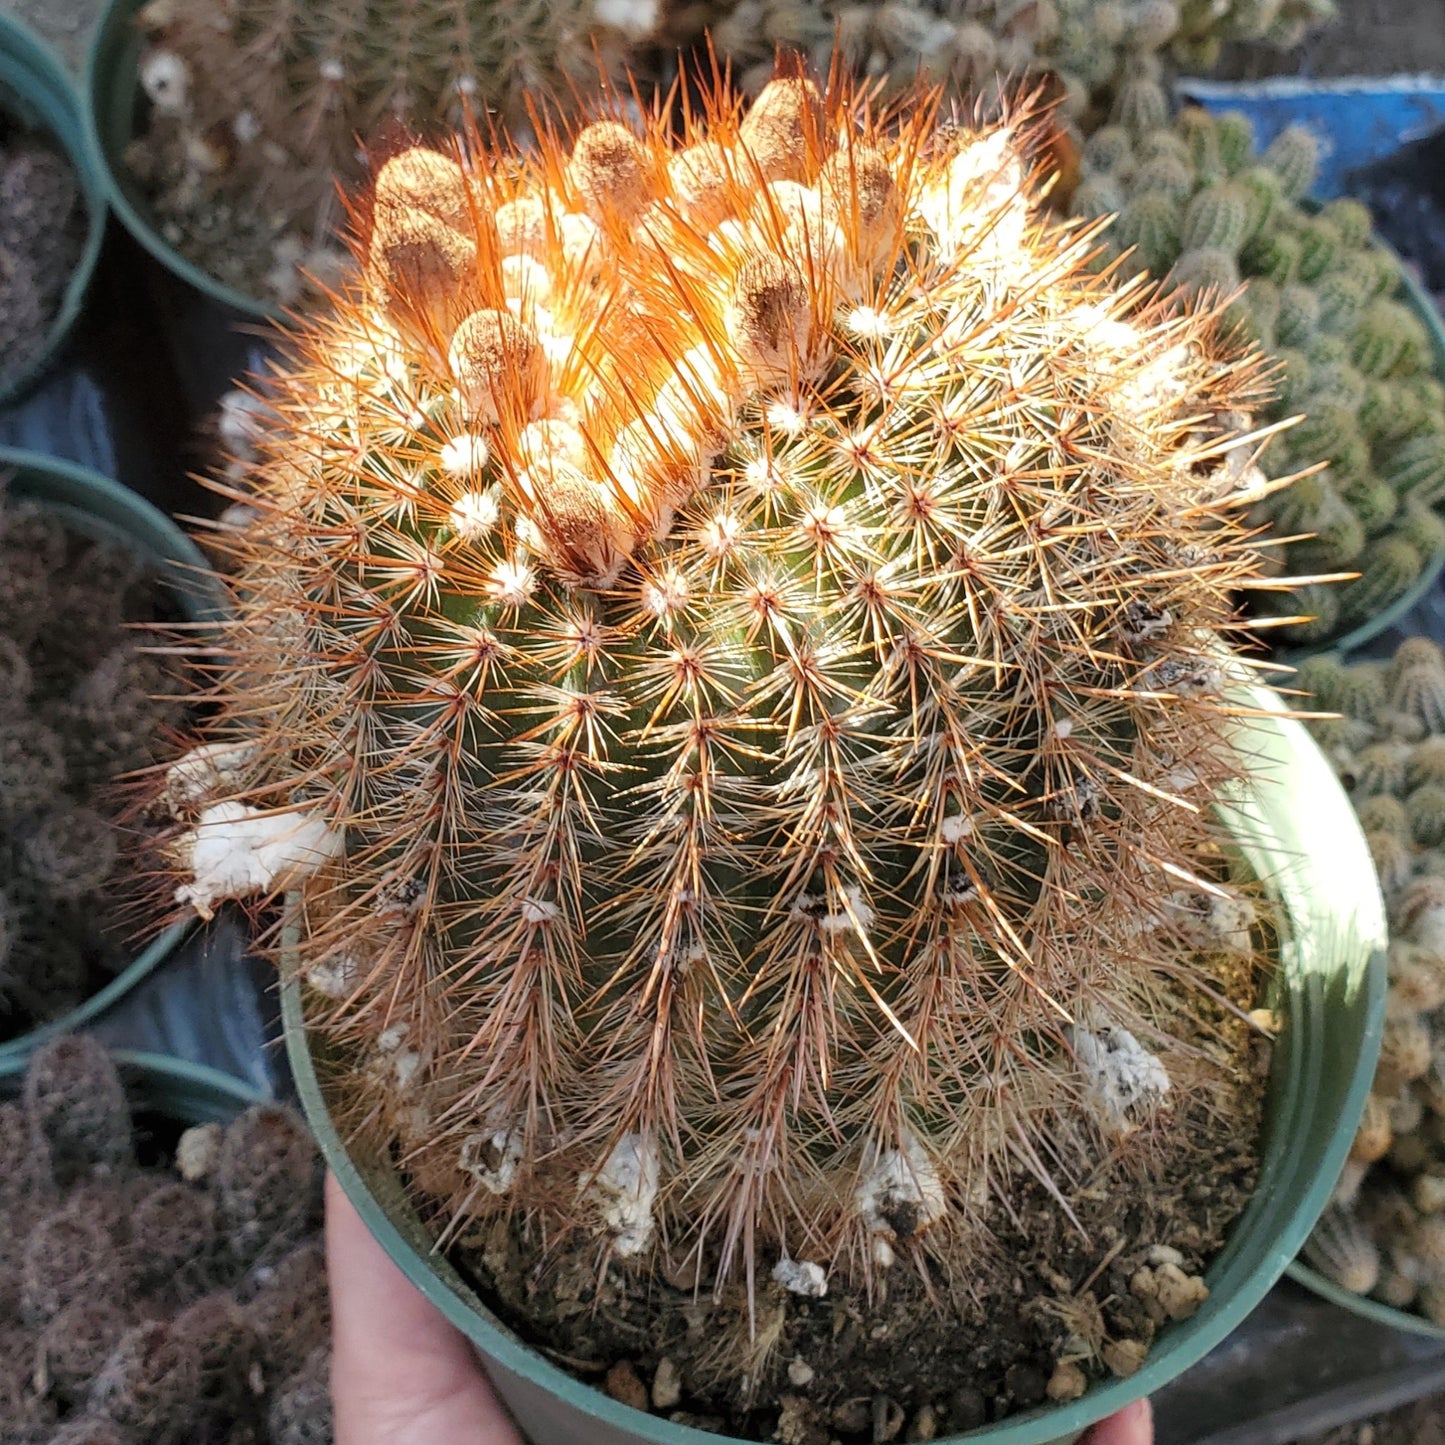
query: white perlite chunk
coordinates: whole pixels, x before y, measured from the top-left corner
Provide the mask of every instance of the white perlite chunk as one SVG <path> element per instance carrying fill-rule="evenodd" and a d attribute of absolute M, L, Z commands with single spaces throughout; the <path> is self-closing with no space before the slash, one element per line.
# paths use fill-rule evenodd
<path fill-rule="evenodd" d="M 499 1127 L 488 1133 L 479 1133 L 463 1139 L 459 1154 L 459 1167 L 474 1178 L 493 1195 L 505 1195 L 513 1184 L 523 1152 L 522 1138 L 518 1132 L 506 1127 Z"/>
<path fill-rule="evenodd" d="M 936 1222 L 947 1210 L 945 1190 L 935 1165 L 916 1138 L 909 1136 L 905 1138 L 903 1150 L 887 1150 L 878 1155 L 855 1194 L 856 1208 L 875 1240 L 874 1259 L 884 1268 L 893 1261 L 890 1240 L 906 1240 Z"/>
<path fill-rule="evenodd" d="M 659 1185 L 660 1159 L 655 1141 L 642 1133 L 632 1133 L 623 1137 L 614 1148 L 602 1170 L 587 1183 L 586 1191 L 600 1208 L 604 1226 L 612 1236 L 614 1249 L 621 1256 L 634 1256 L 645 1250 L 651 1242 L 655 1229 L 653 1209 Z"/>
<path fill-rule="evenodd" d="M 785 1257 L 779 1260 L 772 1273 L 774 1280 L 787 1291 L 808 1298 L 821 1298 L 826 1296 L 828 1289 L 826 1273 L 819 1264 L 809 1261 L 795 1261 Z"/>
<path fill-rule="evenodd" d="M 161 800 L 172 817 L 181 818 L 189 808 L 204 804 L 241 785 L 244 773 L 258 752 L 254 743 L 213 743 L 194 748 L 168 768 Z"/>
<path fill-rule="evenodd" d="M 216 903 L 268 891 L 297 878 L 307 876 L 342 854 L 343 837 L 323 820 L 299 810 L 265 813 L 232 800 L 205 806 L 196 827 L 178 839 L 178 850 L 193 881 L 175 889 L 176 901 L 192 906 L 204 919 L 212 917 Z"/>
<path fill-rule="evenodd" d="M 1073 1030 L 1073 1043 L 1077 1060 L 1087 1082 L 1086 1096 L 1108 1132 L 1117 1136 L 1128 1135 L 1138 1127 L 1137 1120 L 1158 1110 L 1172 1085 L 1161 1059 L 1145 1050 L 1132 1033 L 1104 1019 L 1094 1019 L 1088 1026 L 1078 1025 Z"/>
<path fill-rule="evenodd" d="M 177 1144 L 175 1155 L 176 1167 L 184 1180 L 193 1183 L 206 1179 L 213 1173 L 220 1156 L 223 1132 L 222 1127 L 215 1122 L 191 1127 L 182 1134 Z"/>

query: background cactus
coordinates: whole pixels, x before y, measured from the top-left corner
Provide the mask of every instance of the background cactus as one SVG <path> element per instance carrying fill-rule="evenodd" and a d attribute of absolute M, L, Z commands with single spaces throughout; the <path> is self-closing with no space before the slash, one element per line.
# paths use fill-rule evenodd
<path fill-rule="evenodd" d="M 1257 395 L 1254 361 L 1228 356 L 1203 312 L 1174 317 L 1111 290 L 1086 267 L 1092 242 L 1038 216 L 1012 130 L 948 133 L 924 104 L 889 130 L 855 101 L 783 76 L 741 117 L 716 100 L 705 119 L 660 116 L 640 135 L 608 118 L 531 158 L 411 150 L 380 169 L 360 253 L 366 288 L 299 335 L 297 364 L 278 378 L 246 531 L 236 535 L 238 615 L 212 741 L 169 770 L 161 800 L 178 816 L 176 900 L 209 913 L 223 898 L 297 888 L 306 926 L 297 958 L 318 1022 L 346 1052 L 342 1115 L 393 1140 L 428 1207 L 469 1217 L 533 1211 L 624 1259 L 656 1262 L 662 1242 L 769 1296 L 855 1289 L 903 1255 L 961 1261 L 1015 1126 L 1061 1196 L 1133 1148 L 1192 1149 L 1165 1121 L 1191 1094 L 1181 1041 L 1202 1026 L 1194 996 L 1162 981 L 1203 971 L 1253 1004 L 1252 909 L 1215 869 L 1213 825 L 1160 794 L 1208 800 L 1232 768 L 1220 695 L 1230 663 L 1231 591 L 1253 568 L 1227 429 Z"/>
<path fill-rule="evenodd" d="M 1243 294 L 1226 315 L 1276 362 L 1276 402 L 1262 414 L 1273 421 L 1303 415 L 1304 421 L 1271 441 L 1258 460 L 1264 475 L 1277 479 L 1327 462 L 1331 497 L 1324 507 L 1311 478 L 1273 495 L 1255 514 L 1287 536 L 1322 528 L 1320 538 L 1287 547 L 1282 565 L 1298 575 L 1356 566 L 1368 573 L 1332 599 L 1315 583 L 1282 610 L 1301 619 L 1280 630 L 1290 644 L 1317 643 L 1368 620 L 1410 587 L 1437 553 L 1440 533 L 1422 514 L 1445 497 L 1445 415 L 1427 330 L 1399 296 L 1399 265 L 1373 241 L 1368 210 L 1355 200 L 1333 200 L 1314 213 L 1295 203 L 1313 179 L 1319 144 L 1297 127 L 1284 132 L 1257 158 L 1247 122 L 1189 109 L 1158 135 L 1135 136 L 1129 156 L 1152 151 L 1172 157 L 1170 174 L 1150 164 L 1107 169 L 1124 154 L 1110 145 L 1083 156 L 1086 183 L 1120 196 L 1124 203 L 1103 259 L 1111 262 L 1129 247 L 1137 248 L 1125 267 L 1150 271 L 1191 292 L 1243 281 Z M 1249 210 L 1247 177 L 1266 190 L 1268 174 L 1279 178 L 1263 229 L 1240 232 L 1240 207 Z M 1182 198 L 1172 166 L 1187 152 L 1194 179 Z"/>
<path fill-rule="evenodd" d="M 211 275 L 244 293 L 289 305 L 308 293 L 307 275 L 331 284 L 342 259 L 331 232 L 339 220 L 335 182 L 360 176 L 356 139 L 384 149 L 399 137 L 457 123 L 465 111 L 489 118 L 514 133 L 528 133 L 534 121 L 533 107 L 567 105 L 595 89 L 656 22 L 656 0 L 520 0 L 377 0 L 319 9 L 272 0 L 242 0 L 220 12 L 202 0 L 152 0 L 137 15 L 146 40 L 139 77 L 150 106 L 148 129 L 128 150 L 127 162 L 149 191 L 165 238 Z"/>
<path fill-rule="evenodd" d="M 1445 655 L 1427 638 L 1407 640 L 1388 662 L 1366 662 L 1347 667 L 1329 655 L 1309 660 L 1294 683 L 1313 706 L 1330 710 L 1351 707 L 1346 725 L 1324 720 L 1313 723 L 1373 840 L 1394 834 L 1393 865 L 1381 870 L 1391 926 L 1386 1030 L 1371 1103 L 1332 1201 L 1306 1252 L 1306 1262 L 1345 1288 L 1445 1323 L 1445 1252 L 1439 1247 L 1445 1212 L 1445 1017 L 1445 865 L 1439 850 L 1445 839 Z"/>
<path fill-rule="evenodd" d="M 275 1104 L 252 1110 L 220 1131 L 217 1154 L 254 1161 L 265 1174 L 275 1149 L 257 1148 L 257 1119 L 269 1120 L 266 1138 L 284 1137 L 288 1191 L 284 1208 L 274 1200 L 269 1220 L 251 1210 L 244 1254 L 224 1246 L 217 1220 L 228 1215 L 235 1186 L 212 1170 L 189 1180 L 156 1151 L 155 1119 L 147 1119 L 147 1163 L 136 1159 L 130 1107 L 114 1062 L 94 1040 L 63 1036 L 44 1045 L 29 1065 L 19 1104 L 0 1104 L 0 1137 L 10 1161 L 1 1194 L 6 1228 L 0 1239 L 0 1305 L 7 1331 L 0 1334 L 0 1405 L 6 1430 L 36 1421 L 46 1441 L 120 1445 L 230 1438 L 318 1445 L 330 1438 L 327 1411 L 317 1410 L 310 1435 L 297 1434 L 296 1404 L 302 1395 L 312 1405 L 328 1365 L 326 1282 L 320 1232 L 320 1162 L 300 1120 Z M 283 1183 L 272 1166 L 268 1175 L 277 1191 Z M 260 1179 L 253 1187 L 271 1198 Z"/>
<path fill-rule="evenodd" d="M 137 624 L 165 624 L 168 618 L 153 577 L 132 552 L 117 543 L 89 541 L 68 533 L 58 511 L 0 497 L 0 852 L 7 870 L 5 922 L 8 947 L 0 967 L 0 1032 L 8 1036 L 70 1010 L 127 961 L 131 923 L 123 918 L 130 899 L 117 889 L 118 815 L 125 805 L 115 780 L 158 760 L 183 712 L 175 700 L 174 668 L 150 651 L 160 639 Z"/>

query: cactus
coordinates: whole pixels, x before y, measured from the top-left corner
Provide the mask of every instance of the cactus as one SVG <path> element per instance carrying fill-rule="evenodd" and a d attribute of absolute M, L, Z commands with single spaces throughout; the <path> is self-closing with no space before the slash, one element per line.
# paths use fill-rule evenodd
<path fill-rule="evenodd" d="M 1276 210 L 1282 203 L 1282 191 L 1278 176 L 1266 166 L 1256 164 L 1247 166 L 1239 173 L 1233 185 L 1246 196 L 1247 203 L 1246 237 L 1251 239 L 1269 231 L 1269 224 Z"/>
<path fill-rule="evenodd" d="M 1413 545 L 1423 558 L 1430 559 L 1445 551 L 1445 520 L 1425 502 L 1416 496 L 1406 497 L 1396 524 L 1398 532 Z"/>
<path fill-rule="evenodd" d="M 97 1293 L 104 1295 L 114 1292 L 121 1278 L 113 1240 L 92 1211 L 76 1207 L 41 1219 L 33 1227 L 25 1243 L 21 1267 L 20 1292 L 20 1316 L 29 1325 L 43 1327 L 75 1301 Z"/>
<path fill-rule="evenodd" d="M 1179 208 L 1176 202 L 1166 194 L 1146 192 L 1133 197 L 1120 214 L 1111 238 L 1119 247 L 1137 249 L 1138 263 L 1156 277 L 1162 277 L 1176 261 L 1180 253 L 1181 233 Z"/>
<path fill-rule="evenodd" d="M 1303 467 L 1328 460 L 1337 486 L 1349 485 L 1366 473 L 1370 458 L 1368 445 L 1360 433 L 1352 411 L 1338 405 L 1323 404 L 1308 414 L 1286 437 L 1289 454 L 1297 466 Z M 1320 368 L 1312 368 L 1312 377 L 1319 375 Z"/>
<path fill-rule="evenodd" d="M 1367 384 L 1365 378 L 1347 361 L 1316 363 L 1311 368 L 1306 396 L 1306 410 L 1313 410 L 1326 406 L 1337 407 L 1357 416 L 1367 397 Z"/>
<path fill-rule="evenodd" d="M 1085 141 L 1082 157 L 1083 166 L 1089 175 L 1112 175 L 1126 171 L 1132 175 L 1134 157 L 1132 137 L 1125 126 L 1108 124 L 1098 128 Z"/>
<path fill-rule="evenodd" d="M 55 1182 L 63 1187 L 96 1172 L 111 1172 L 125 1168 L 134 1159 L 130 1112 L 116 1067 L 103 1045 L 93 1039 L 76 1035 L 65 1035 L 45 1042 L 32 1057 L 25 1077 L 23 1100 L 32 1133 L 45 1148 Z"/>
<path fill-rule="evenodd" d="M 1241 251 L 1239 260 L 1242 272 L 1249 276 L 1265 278 L 1282 288 L 1293 280 L 1299 264 L 1300 246 L 1298 239 L 1288 233 L 1271 228 L 1265 228 L 1252 238 Z"/>
<path fill-rule="evenodd" d="M 1296 619 L 1281 628 L 1281 634 L 1291 645 L 1305 645 L 1324 640 L 1340 630 L 1341 604 L 1339 587 L 1331 584 L 1303 583 L 1279 599 L 1275 605 L 1281 615 Z"/>
<path fill-rule="evenodd" d="M 1249 231 L 1250 197 L 1243 188 L 1230 181 L 1202 188 L 1190 199 L 1184 213 L 1181 240 L 1185 250 L 1212 248 L 1234 255 L 1240 249 Z"/>
<path fill-rule="evenodd" d="M 330 1318 L 324 1247 L 316 1239 L 296 1246 L 265 1273 L 263 1281 L 241 1300 L 245 1318 L 260 1343 L 264 1367 L 277 1378 L 283 1378 L 294 1366 L 327 1340 Z"/>
<path fill-rule="evenodd" d="M 46 815 L 21 839 L 21 864 L 30 878 L 56 900 L 73 901 L 98 892 L 112 873 L 119 852 L 113 824 L 92 809 L 66 805 Z"/>
<path fill-rule="evenodd" d="M 1421 323 L 1407 308 L 1395 301 L 1383 298 L 1374 300 L 1356 319 L 1351 336 L 1351 358 L 1362 373 L 1373 378 L 1389 377 L 1409 355 L 1421 356 L 1427 351 L 1428 341 Z"/>
<path fill-rule="evenodd" d="M 1405 790 L 1411 748 L 1392 740 L 1367 746 L 1357 754 L 1353 768 L 1346 774 L 1342 775 L 1354 798 L 1358 800 L 1379 795 L 1399 794 Z"/>
<path fill-rule="evenodd" d="M 1314 132 L 1304 125 L 1294 124 L 1283 129 L 1266 148 L 1261 157 L 1262 163 L 1278 174 L 1284 195 L 1293 200 L 1299 200 L 1311 190 L 1317 178 L 1321 151 L 1320 142 Z"/>
<path fill-rule="evenodd" d="M 1359 803 L 1356 810 L 1362 830 L 1371 834 L 1387 833 L 1407 841 L 1411 839 L 1412 833 L 1410 818 L 1405 805 L 1399 798 L 1385 794 L 1377 794 Z"/>
<path fill-rule="evenodd" d="M 320 1165 L 316 1146 L 300 1118 L 283 1106 L 263 1103 L 244 1111 L 225 1131 L 215 1171 L 218 1223 L 234 1257 L 248 1265 L 284 1254 L 316 1221 L 319 1209 Z"/>
<path fill-rule="evenodd" d="M 1211 247 L 1202 247 L 1183 252 L 1171 270 L 1170 279 L 1189 294 L 1201 297 L 1223 298 L 1231 294 L 1241 283 L 1234 257 L 1227 250 Z"/>
<path fill-rule="evenodd" d="M 356 138 L 385 146 L 392 131 L 423 131 L 472 111 L 524 132 L 531 127 L 528 94 L 573 97 L 594 89 L 655 22 L 657 7 L 646 3 L 600 5 L 588 0 L 533 0 L 501 9 L 490 0 L 371 0 L 319 10 L 261 0 L 238 0 L 219 24 L 197 7 L 152 0 L 136 16 L 144 41 L 138 76 L 151 104 L 148 131 L 126 154 L 162 221 L 189 257 L 239 289 L 288 305 L 305 294 L 302 268 L 323 279 L 336 276 L 340 255 L 325 237 L 337 217 L 333 176 L 358 176 Z"/>
<path fill-rule="evenodd" d="M 1137 75 L 1126 80 L 1119 88 L 1111 119 L 1137 137 L 1167 126 L 1170 107 L 1167 93 L 1158 80 L 1148 75 Z"/>
<path fill-rule="evenodd" d="M 1401 497 L 1414 497 L 1432 506 L 1445 496 L 1445 435 L 1431 433 L 1415 437 L 1390 452 L 1381 469 L 1382 474 Z"/>
<path fill-rule="evenodd" d="M 1252 123 L 1244 113 L 1236 111 L 1227 111 L 1216 116 L 1216 131 L 1221 162 L 1228 174 L 1234 176 L 1252 163 L 1255 153 L 1255 137 Z"/>
<path fill-rule="evenodd" d="M 1334 269 L 1324 274 L 1314 289 L 1320 304 L 1320 327 L 1328 333 L 1349 335 L 1353 342 L 1353 334 L 1360 319 L 1368 298 L 1367 288 L 1360 278 L 1346 270 Z"/>
<path fill-rule="evenodd" d="M 1298 279 L 1309 284 L 1315 283 L 1335 264 L 1341 253 L 1342 243 L 1333 225 L 1322 216 L 1304 217 L 1296 233 L 1300 244 L 1300 255 L 1297 270 Z"/>
<path fill-rule="evenodd" d="M 1399 498 L 1387 481 L 1370 471 L 1365 471 L 1340 486 L 1341 495 L 1359 521 L 1367 537 L 1375 537 L 1385 530 L 1395 518 L 1399 510 Z M 1433 554 L 1433 549 L 1427 550 L 1419 546 L 1415 534 L 1402 529 L 1403 534 L 1427 557 Z M 1433 513 L 1426 512 L 1432 522 L 1436 520 Z"/>
<path fill-rule="evenodd" d="M 1445 660 L 1438 646 L 1428 638 L 1411 638 L 1402 643 L 1392 659 L 1386 675 L 1389 705 L 1395 713 L 1416 718 L 1429 733 L 1436 734 L 1445 728 Z"/>
<path fill-rule="evenodd" d="M 1084 179 L 1075 190 L 1070 203 L 1071 214 L 1084 220 L 1094 220 L 1118 214 L 1124 206 L 1124 196 L 1121 187 L 1113 177 L 1105 173 L 1090 176 Z"/>
<path fill-rule="evenodd" d="M 1370 543 L 1356 564 L 1363 575 L 1343 585 L 1342 614 L 1349 621 L 1358 623 L 1373 617 L 1384 610 L 1413 586 L 1423 569 L 1423 560 L 1417 549 L 1403 536 L 1390 535 Z"/>
<path fill-rule="evenodd" d="M 328 1445 L 332 1437 L 332 1408 L 330 1388 L 330 1358 L 326 1349 L 317 1349 L 307 1355 L 300 1369 L 283 1383 L 274 1396 L 268 1414 L 267 1423 L 272 1445 Z"/>
<path fill-rule="evenodd" d="M 198 1350 L 167 1321 L 155 1320 L 136 1325 L 120 1338 L 91 1384 L 86 1406 L 91 1414 L 115 1424 L 124 1436 L 154 1445 L 181 1445 L 194 1438 L 193 1429 L 199 1415 L 202 1378 Z"/>
<path fill-rule="evenodd" d="M 90 1381 L 104 1363 L 116 1341 L 133 1323 L 131 1312 L 119 1302 L 87 1288 L 52 1316 L 38 1339 L 38 1357 L 50 1390 L 64 1403 L 77 1403 L 84 1399 Z"/>
<path fill-rule="evenodd" d="M 1339 197 L 1329 201 L 1321 209 L 1321 216 L 1334 226 L 1344 246 L 1353 250 L 1364 248 L 1371 239 L 1373 232 L 1373 220 L 1368 206 L 1354 197 Z"/>
<path fill-rule="evenodd" d="M 1218 127 L 1214 116 L 1202 107 L 1188 105 L 1178 115 L 1174 132 L 1183 140 L 1186 156 L 1200 185 L 1212 185 L 1225 179 L 1228 173 L 1221 155 Z"/>
<path fill-rule="evenodd" d="M 1281 345 L 1292 348 L 1304 348 L 1313 338 L 1319 325 L 1320 311 L 1318 299 L 1311 288 L 1296 282 L 1281 285 L 1279 310 L 1276 325 L 1276 335 Z"/>
<path fill-rule="evenodd" d="M 1195 190 L 1195 180 L 1192 168 L 1178 156 L 1165 153 L 1156 156 L 1138 168 L 1131 181 L 1131 188 L 1137 193 L 1156 193 L 1166 195 L 1183 207 Z"/>
<path fill-rule="evenodd" d="M 215 1202 L 211 1197 L 180 1182 L 166 1182 L 148 1191 L 135 1205 L 131 1213 L 131 1233 L 134 1244 L 132 1269 L 140 1289 L 151 1296 L 191 1297 L 208 1289 L 218 1269 L 215 1254 Z"/>
<path fill-rule="evenodd" d="M 1022 1070 L 1054 1158 L 1154 1116 L 1169 1084 L 1170 1022 L 1138 1016 L 1141 913 L 1072 905 L 1181 862 L 1213 835 L 1205 811 L 1156 806 L 1163 747 L 1190 761 L 1186 792 L 1220 774 L 1222 655 L 1201 640 L 1230 628 L 1224 593 L 1253 563 L 1217 487 L 1182 464 L 1205 417 L 1250 404 L 1256 363 L 1212 360 L 1183 343 L 1209 333 L 1198 312 L 1140 312 L 1084 270 L 1087 236 L 1062 263 L 1006 128 L 941 135 L 921 110 L 895 134 L 796 77 L 773 80 L 735 129 L 661 117 L 644 134 L 599 121 L 533 160 L 404 153 L 382 169 L 359 256 L 368 291 L 299 336 L 262 453 L 256 523 L 243 535 L 217 745 L 239 750 L 236 772 L 177 802 L 177 900 L 207 913 L 225 897 L 295 888 L 308 922 L 295 961 L 324 1027 L 346 1052 L 349 1117 L 379 1121 L 443 1211 L 528 1209 L 604 1238 L 612 1257 L 650 1259 L 659 1239 L 716 1241 L 719 1278 L 770 1271 L 794 1241 L 837 1241 L 836 1269 L 879 1270 L 983 1187 L 980 1152 Z M 933 1008 L 937 982 L 1011 959 L 1026 914 L 1071 1029 L 1028 988 L 1010 998 L 1014 1063 L 981 1069 L 996 1023 Z M 1173 970 L 1253 945 L 1237 922 L 1144 927 Z M 1059 572 L 1111 662 L 1065 628 L 1002 597 L 1042 598 Z M 1065 377 L 1078 432 L 1061 464 L 1051 421 L 1027 441 L 1018 420 L 1055 414 Z M 939 340 L 1008 315 L 985 347 L 953 358 Z M 1120 1095 L 1109 1051 L 1127 1052 L 1134 1081 Z M 393 167 L 430 180 L 402 199 Z"/>
<path fill-rule="evenodd" d="M 1380 1275 L 1381 1262 L 1379 1249 L 1370 1235 L 1357 1218 L 1341 1209 L 1332 1207 L 1317 1225 L 1304 1249 L 1305 1259 L 1325 1276 L 1352 1293 L 1367 1294 L 1374 1289 Z"/>

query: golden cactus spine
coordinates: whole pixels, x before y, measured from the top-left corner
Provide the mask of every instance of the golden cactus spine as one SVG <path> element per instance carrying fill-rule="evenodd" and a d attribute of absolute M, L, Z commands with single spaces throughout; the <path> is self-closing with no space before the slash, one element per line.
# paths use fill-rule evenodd
<path fill-rule="evenodd" d="M 238 540 L 237 604 L 212 737 L 168 776 L 182 899 L 206 911 L 223 897 L 291 890 L 312 1014 L 348 1052 L 351 1120 L 399 1139 L 419 1190 L 466 1215 L 521 1208 L 602 1235 L 614 1255 L 648 1257 L 660 1237 L 816 1292 L 833 1268 L 868 1273 L 907 1251 L 950 1255 L 1003 1179 L 1024 1170 L 1056 1194 L 1161 1135 L 1174 1102 L 1211 1077 L 1195 1049 L 1200 984 L 1223 955 L 1253 957 L 1250 911 L 1220 871 L 1208 807 L 1235 765 L 1228 741 L 1231 595 L 1254 567 L 1249 539 L 1233 520 L 1250 443 L 1229 436 L 1255 392 L 1255 363 L 1216 356 L 1208 315 L 1167 313 L 1091 274 L 1094 233 L 1039 218 L 1017 126 L 974 132 L 943 125 L 931 96 L 887 124 L 852 95 L 782 76 L 743 115 L 719 98 L 702 114 L 654 115 L 639 134 L 612 117 L 544 142 L 540 155 L 408 151 L 380 172 L 360 244 L 367 284 L 298 336 L 259 473 L 258 522 Z"/>

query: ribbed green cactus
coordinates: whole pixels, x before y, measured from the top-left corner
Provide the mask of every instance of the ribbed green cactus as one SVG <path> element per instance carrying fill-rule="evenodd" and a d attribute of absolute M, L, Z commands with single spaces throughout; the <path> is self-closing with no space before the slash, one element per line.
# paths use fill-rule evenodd
<path fill-rule="evenodd" d="M 1181 218 L 1179 204 L 1169 195 L 1156 192 L 1143 192 L 1134 196 L 1121 211 L 1113 233 L 1114 244 L 1122 248 L 1135 248 L 1139 265 L 1157 277 L 1163 277 L 1179 257 L 1181 245 Z"/>
<path fill-rule="evenodd" d="M 1389 454 L 1382 467 L 1382 473 L 1400 495 L 1415 498 L 1432 505 L 1445 498 L 1445 437 L 1435 432 L 1410 439 Z"/>
<path fill-rule="evenodd" d="M 1131 1136 L 1169 1090 L 1179 996 L 1155 1011 L 1155 961 L 1186 973 L 1220 948 L 1252 950 L 1243 904 L 1198 913 L 1178 886 L 1213 833 L 1208 810 L 1163 803 L 1161 793 L 1206 799 L 1225 770 L 1228 591 L 1251 567 L 1234 509 L 1248 496 L 1207 417 L 1249 406 L 1255 368 L 1202 345 L 1201 316 L 1115 298 L 1036 209 L 1009 128 L 943 133 L 921 107 L 885 129 L 852 100 L 780 77 L 738 123 L 661 117 L 642 135 L 601 120 L 533 160 L 406 151 L 380 172 L 362 252 L 367 289 L 297 337 L 256 478 L 258 519 L 238 541 L 236 600 L 211 743 L 171 769 L 163 799 L 178 817 L 176 899 L 207 913 L 228 896 L 292 892 L 307 1012 L 346 1055 L 342 1120 L 387 1131 L 419 1191 L 468 1216 L 526 1209 L 603 1239 L 613 1259 L 715 1245 L 718 1274 L 820 1293 L 828 1268 L 858 1280 L 916 1248 L 951 1252 L 950 1224 L 980 1210 L 993 1138 L 1027 1092 L 1026 1138 L 1049 1137 L 1050 1173 L 1095 1175 L 1098 1139 Z"/>
<path fill-rule="evenodd" d="M 1195 179 L 1192 167 L 1177 155 L 1161 154 L 1139 166 L 1132 179 L 1132 188 L 1139 193 L 1161 193 L 1183 207 L 1195 190 Z M 1189 224 L 1186 213 L 1185 230 Z"/>
<path fill-rule="evenodd" d="M 1304 216 L 1297 221 L 1297 233 L 1301 250 L 1296 274 L 1303 283 L 1314 284 L 1329 270 L 1341 253 L 1343 242 L 1332 224 L 1322 216 Z"/>
<path fill-rule="evenodd" d="M 1417 356 L 1424 353 L 1428 345 L 1420 322 L 1408 309 L 1393 300 L 1377 299 L 1370 304 L 1355 322 L 1351 337 L 1351 354 L 1356 366 L 1368 377 L 1387 378 L 1412 353 Z"/>
<path fill-rule="evenodd" d="M 1283 346 L 1304 349 L 1314 337 L 1320 322 L 1320 303 L 1313 290 L 1298 281 L 1282 285 L 1275 329 L 1278 340 Z"/>
<path fill-rule="evenodd" d="M 1247 238 L 1250 216 L 1250 196 L 1243 188 L 1232 182 L 1224 182 L 1197 190 L 1185 206 L 1181 237 L 1182 245 L 1185 250 L 1211 248 L 1235 255 Z"/>
<path fill-rule="evenodd" d="M 1391 534 L 1369 544 L 1355 565 L 1362 575 L 1342 586 L 1342 615 L 1348 622 L 1359 623 L 1374 617 L 1407 591 L 1420 576 L 1425 561 L 1413 544 L 1401 534 Z"/>
<path fill-rule="evenodd" d="M 1291 200 L 1301 199 L 1311 190 L 1317 177 L 1321 151 L 1320 142 L 1314 132 L 1304 125 L 1294 124 L 1283 129 L 1266 148 L 1261 157 L 1262 162 L 1279 176 L 1283 192 Z"/>

